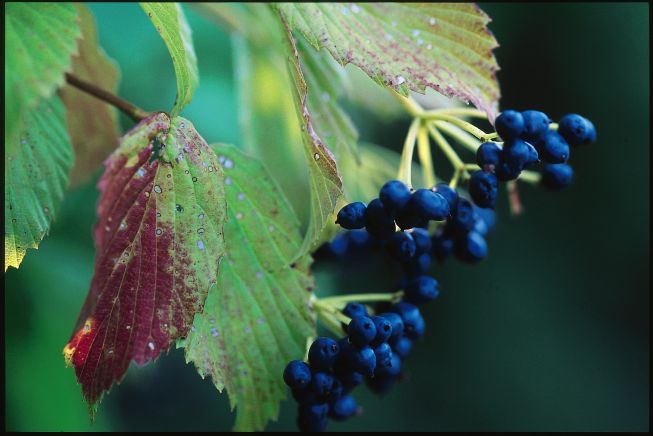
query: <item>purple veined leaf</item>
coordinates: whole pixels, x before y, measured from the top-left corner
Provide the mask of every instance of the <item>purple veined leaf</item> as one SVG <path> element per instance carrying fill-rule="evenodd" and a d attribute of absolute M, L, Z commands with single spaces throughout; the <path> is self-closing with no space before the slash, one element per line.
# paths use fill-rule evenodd
<path fill-rule="evenodd" d="M 223 225 L 226 215 L 223 173 L 215 155 L 188 120 L 178 117 L 171 120 L 166 113 L 156 113 L 142 121 L 122 138 L 120 146 L 105 162 L 105 171 L 98 183 L 101 194 L 97 207 L 98 221 L 94 229 L 94 237 L 97 250 L 94 273 L 89 292 L 71 339 L 64 349 L 66 363 L 73 366 L 87 402 L 93 407 L 114 382 L 122 379 L 131 361 L 142 366 L 168 349 L 174 340 L 187 335 L 196 312 L 201 312 L 209 287 L 217 281 L 219 265 L 224 252 Z"/>

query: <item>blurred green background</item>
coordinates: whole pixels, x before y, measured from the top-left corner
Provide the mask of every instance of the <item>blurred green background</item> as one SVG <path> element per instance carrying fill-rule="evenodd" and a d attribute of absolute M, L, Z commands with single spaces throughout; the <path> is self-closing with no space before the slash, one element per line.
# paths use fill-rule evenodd
<path fill-rule="evenodd" d="M 542 109 L 554 119 L 573 111 L 592 119 L 598 130 L 598 143 L 574 152 L 575 185 L 558 194 L 524 185 L 521 191 L 526 212 L 519 220 L 510 217 L 505 193 L 498 202 L 499 225 L 489 239 L 490 257 L 474 267 L 451 260 L 433 270 L 443 289 L 440 299 L 426 307 L 427 334 L 405 363 L 409 379 L 380 399 L 362 387 L 355 392 L 364 414 L 345 423 L 330 423 L 329 430 L 538 431 L 646 431 L 649 427 L 649 176 L 650 127 L 649 122 L 649 4 L 501 4 L 485 3 L 480 6 L 494 19 L 490 27 L 502 46 L 495 52 L 501 66 L 502 108 Z M 230 430 L 234 420 L 225 394 L 218 394 L 210 381 L 200 379 L 177 349 L 142 369 L 131 368 L 123 382 L 106 395 L 92 427 L 72 370 L 65 368 L 61 352 L 70 335 L 92 276 L 94 250 L 91 235 L 97 194 L 95 179 L 69 193 L 52 231 L 39 250 L 29 252 L 19 270 L 12 269 L 5 274 L 5 425 L 7 430 L 112 430 L 155 431 Z M 149 110 L 170 108 L 175 96 L 174 72 L 165 45 L 136 4 L 92 4 L 102 46 L 122 67 L 120 95 Z M 240 144 L 231 42 L 226 33 L 187 8 L 199 62 L 201 87 L 184 113 L 208 141 Z M 389 290 L 388 284 L 398 279 L 398 270 L 365 263 L 359 267 L 323 261 L 314 267 L 322 289 Z M 363 139 L 398 149 L 409 124 L 408 118 L 389 122 L 351 103 L 351 112 Z M 294 430 L 295 407 L 291 400 L 283 404 L 279 421 L 267 427 L 271 430 Z M 124 130 L 133 124 L 122 118 Z"/>

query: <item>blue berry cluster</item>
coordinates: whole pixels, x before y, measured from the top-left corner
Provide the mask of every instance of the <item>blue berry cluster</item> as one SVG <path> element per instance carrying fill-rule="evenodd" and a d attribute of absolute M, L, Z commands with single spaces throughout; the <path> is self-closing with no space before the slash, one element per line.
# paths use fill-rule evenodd
<path fill-rule="evenodd" d="M 546 187 L 554 190 L 564 188 L 572 182 L 573 174 L 571 166 L 567 163 L 570 156 L 570 147 L 590 144 L 596 140 L 596 131 L 592 122 L 577 114 L 567 114 L 559 120 L 557 131 L 550 128 L 551 121 L 547 115 L 541 111 L 531 110 L 520 112 L 513 110 L 506 110 L 499 115 L 495 121 L 495 127 L 498 134 L 503 140 L 503 147 L 494 142 L 485 142 L 477 149 L 476 160 L 482 171 L 473 172 L 469 182 L 469 193 L 476 205 L 485 208 L 494 208 L 496 199 L 498 182 L 517 179 L 522 170 L 540 162 L 544 162 L 541 183 Z"/>
<path fill-rule="evenodd" d="M 424 333 L 424 320 L 419 310 L 415 305 L 405 302 L 400 302 L 391 306 L 388 312 L 371 317 L 365 306 L 356 302 L 349 302 L 341 312 L 351 319 L 346 327 L 347 335 L 336 341 L 327 337 L 319 337 L 311 344 L 308 354 L 308 363 L 298 360 L 290 361 L 284 371 L 283 377 L 285 382 L 291 389 L 293 398 L 298 402 L 298 414 L 297 423 L 300 430 L 315 432 L 325 430 L 329 418 L 339 421 L 345 420 L 359 413 L 360 409 L 351 394 L 354 388 L 366 380 L 368 386 L 376 393 L 385 393 L 399 376 L 401 369 L 401 362 L 409 353 L 412 347 L 412 342 Z"/>

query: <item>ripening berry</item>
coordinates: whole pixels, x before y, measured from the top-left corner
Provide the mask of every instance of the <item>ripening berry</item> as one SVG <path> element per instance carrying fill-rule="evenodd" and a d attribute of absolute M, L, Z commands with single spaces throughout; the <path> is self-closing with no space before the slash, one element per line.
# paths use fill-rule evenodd
<path fill-rule="evenodd" d="M 393 352 L 401 358 L 407 357 L 412 349 L 413 344 L 412 340 L 404 336 L 400 337 L 392 346 Z"/>
<path fill-rule="evenodd" d="M 542 175 L 541 184 L 550 189 L 555 190 L 563 188 L 570 185 L 573 179 L 573 172 L 572 167 L 567 164 L 550 164 L 545 166 Z"/>
<path fill-rule="evenodd" d="M 360 202 L 355 202 L 345 205 L 338 213 L 337 218 L 335 223 L 346 229 L 362 229 L 365 225 L 365 217 L 366 207 L 364 203 Z"/>
<path fill-rule="evenodd" d="M 596 139 L 596 131 L 593 124 L 585 118 L 577 114 L 567 114 L 560 119 L 558 127 L 558 133 L 566 139 L 570 146 L 586 145 L 592 142 Z"/>
<path fill-rule="evenodd" d="M 453 228 L 458 232 L 464 232 L 468 231 L 472 229 L 474 225 L 474 209 L 472 203 L 467 200 L 461 197 L 458 202 L 458 206 L 456 210 L 449 221 Z"/>
<path fill-rule="evenodd" d="M 292 389 L 302 389 L 309 385 L 311 380 L 311 372 L 309 366 L 301 360 L 291 360 L 284 369 L 283 378 L 285 383 Z"/>
<path fill-rule="evenodd" d="M 376 327 L 372 319 L 366 316 L 360 316 L 352 319 L 349 324 L 347 329 L 351 343 L 359 347 L 362 347 L 370 343 L 377 336 Z"/>
<path fill-rule="evenodd" d="M 388 250 L 394 258 L 400 261 L 405 261 L 415 256 L 416 250 L 416 244 L 411 233 L 408 232 L 400 231 L 390 237 L 387 243 Z"/>
<path fill-rule="evenodd" d="M 369 203 L 365 212 L 365 226 L 367 231 L 373 236 L 379 239 L 384 239 L 395 233 L 395 225 L 393 217 L 386 211 L 379 199 L 374 199 Z"/>
<path fill-rule="evenodd" d="M 411 280 L 405 290 L 404 300 L 414 304 L 420 304 L 425 303 L 434 299 L 439 295 L 439 286 L 437 280 L 432 277 L 425 275 L 415 277 L 412 281 Z"/>
<path fill-rule="evenodd" d="M 498 166 L 501 160 L 501 153 L 502 149 L 496 143 L 492 142 L 485 142 L 478 147 L 476 154 L 476 161 L 480 168 L 484 170 L 489 167 L 494 167 Z"/>
<path fill-rule="evenodd" d="M 350 318 L 361 316 L 368 316 L 367 309 L 363 304 L 356 302 L 348 302 L 342 311 L 343 314 Z"/>
<path fill-rule="evenodd" d="M 545 134 L 537 145 L 537 147 L 543 160 L 547 163 L 564 163 L 569 159 L 570 151 L 569 145 L 565 139 L 558 132 L 550 131 Z"/>
<path fill-rule="evenodd" d="M 360 348 L 352 347 L 349 351 L 349 362 L 353 371 L 361 373 L 365 375 L 372 376 L 376 367 L 376 357 L 372 348 L 365 346 Z"/>
<path fill-rule="evenodd" d="M 512 110 L 505 110 L 495 119 L 495 128 L 500 137 L 505 141 L 509 141 L 518 138 L 522 133 L 524 129 L 524 119 L 522 113 Z"/>
<path fill-rule="evenodd" d="M 481 260 L 487 256 L 487 243 L 482 235 L 475 231 L 471 231 L 456 240 L 455 247 L 455 252 L 458 258 L 463 261 L 473 263 Z"/>
<path fill-rule="evenodd" d="M 404 183 L 398 180 L 392 180 L 385 183 L 381 189 L 379 195 L 380 200 L 388 212 L 395 212 L 404 207 L 411 197 L 411 192 L 409 187 Z"/>
<path fill-rule="evenodd" d="M 333 339 L 326 337 L 319 337 L 310 346 L 308 354 L 308 360 L 311 367 L 315 369 L 326 370 L 331 368 L 334 364 L 339 352 L 339 346 Z"/>
<path fill-rule="evenodd" d="M 524 129 L 519 137 L 524 140 L 535 144 L 547 130 L 548 131 L 551 121 L 547 115 L 540 111 L 529 110 L 521 112 L 524 120 Z"/>
<path fill-rule="evenodd" d="M 310 389 L 320 398 L 327 397 L 330 393 L 333 386 L 333 376 L 325 372 L 320 371 L 314 373 L 310 385 Z"/>
<path fill-rule="evenodd" d="M 476 205 L 482 208 L 494 208 L 496 203 L 498 182 L 495 175 L 481 171 L 476 171 L 471 176 L 469 183 L 469 193 Z"/>
<path fill-rule="evenodd" d="M 358 408 L 358 407 L 354 399 L 349 395 L 345 395 L 340 398 L 332 403 L 329 408 L 328 416 L 333 419 L 337 421 L 345 420 L 355 414 Z"/>
<path fill-rule="evenodd" d="M 502 152 L 502 163 L 506 163 L 514 168 L 520 168 L 520 170 L 530 161 L 530 152 L 529 145 L 525 140 L 517 139 L 509 143 L 505 143 Z"/>
<path fill-rule="evenodd" d="M 371 318 L 374 323 L 376 328 L 376 335 L 373 341 L 372 340 L 372 345 L 377 345 L 384 342 L 388 341 L 392 334 L 392 324 L 389 320 L 382 316 L 374 316 Z"/>
<path fill-rule="evenodd" d="M 450 208 L 450 212 L 453 212 L 457 204 L 458 199 L 458 195 L 455 189 L 451 188 L 447 183 L 442 182 L 437 184 L 433 189 L 435 192 L 441 195 L 446 199 L 448 203 Z"/>
<path fill-rule="evenodd" d="M 374 348 L 374 352 L 376 357 L 376 372 L 382 367 L 389 363 L 393 355 L 392 350 L 390 346 L 387 342 L 383 342 L 378 345 Z"/>
<path fill-rule="evenodd" d="M 443 221 L 449 216 L 450 212 L 449 204 L 443 196 L 428 189 L 418 189 L 412 196 L 406 207 L 416 216 L 421 217 L 428 220 Z"/>
<path fill-rule="evenodd" d="M 396 313 L 391 312 L 387 312 L 379 315 L 379 316 L 384 318 L 390 322 L 392 329 L 391 335 L 388 341 L 392 342 L 396 340 L 403 335 L 404 326 L 403 321 L 400 316 Z"/>

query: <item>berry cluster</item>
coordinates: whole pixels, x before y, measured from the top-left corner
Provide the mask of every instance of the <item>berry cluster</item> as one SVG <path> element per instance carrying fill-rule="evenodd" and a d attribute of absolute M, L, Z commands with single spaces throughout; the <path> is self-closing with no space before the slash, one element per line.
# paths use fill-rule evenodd
<path fill-rule="evenodd" d="M 476 161 L 481 170 L 468 176 L 469 200 L 449 184 L 439 183 L 428 189 L 412 189 L 402 181 L 392 180 L 384 184 L 377 197 L 367 204 L 356 202 L 348 204 L 338 212 L 336 223 L 348 231 L 337 236 L 319 250 L 340 256 L 350 252 L 384 248 L 388 256 L 402 265 L 404 273 L 393 301 L 368 298 L 364 301 L 381 301 L 371 313 L 364 305 L 350 300 L 364 298 L 360 296 L 338 300 L 350 302 L 337 314 L 349 322 L 340 326 L 348 334 L 338 341 L 321 336 L 310 345 L 307 364 L 298 360 L 290 361 L 284 372 L 284 378 L 299 406 L 298 426 L 303 431 L 323 431 L 329 418 L 343 420 L 361 412 L 350 392 L 363 381 L 376 393 L 385 393 L 400 376 L 402 361 L 410 352 L 414 341 L 424 334 L 425 322 L 417 306 L 437 298 L 440 292 L 437 280 L 428 275 L 433 258 L 442 261 L 452 255 L 465 262 L 477 262 L 486 257 L 488 250 L 485 238 L 495 225 L 495 207 L 498 183 L 517 179 L 525 168 L 544 161 L 540 184 L 551 189 L 560 189 L 571 183 L 573 173 L 568 163 L 570 148 L 596 141 L 596 132 L 592 122 L 573 113 L 560 119 L 556 130 L 545 113 L 532 110 L 521 112 L 510 110 L 501 113 L 495 123 L 496 132 L 504 142 L 485 142 L 477 148 Z M 330 330 L 338 331 L 337 322 Z"/>
<path fill-rule="evenodd" d="M 400 374 L 402 358 L 406 357 L 412 348 L 412 342 L 423 334 L 425 324 L 418 307 L 406 302 L 400 302 L 391 306 L 389 311 L 375 316 L 370 316 L 365 306 L 356 302 L 349 302 L 341 312 L 351 319 L 346 328 L 347 334 L 338 341 L 325 337 L 317 338 L 311 345 L 308 352 L 308 364 L 298 359 L 289 362 L 284 371 L 283 377 L 286 384 L 291 388 L 293 397 L 298 402 L 298 414 L 297 423 L 300 430 L 315 432 L 325 430 L 329 418 L 340 421 L 345 420 L 361 411 L 350 392 L 364 380 L 374 392 L 383 393 L 389 389 Z"/>
<path fill-rule="evenodd" d="M 544 186 L 551 189 L 559 189 L 567 186 L 572 182 L 573 170 L 567 163 L 570 156 L 570 146 L 586 145 L 596 141 L 596 131 L 592 122 L 577 114 L 567 114 L 559 120 L 557 131 L 550 128 L 551 121 L 545 113 L 533 110 L 521 111 L 508 110 L 501 113 L 494 122 L 497 133 L 503 140 L 503 147 L 494 142 L 485 142 L 479 146 L 476 156 L 476 162 L 482 170 L 472 174 L 469 183 L 469 192 L 476 205 L 485 208 L 494 208 L 497 194 L 497 181 L 517 180 L 522 170 L 541 161 L 545 163 L 541 181 Z"/>

